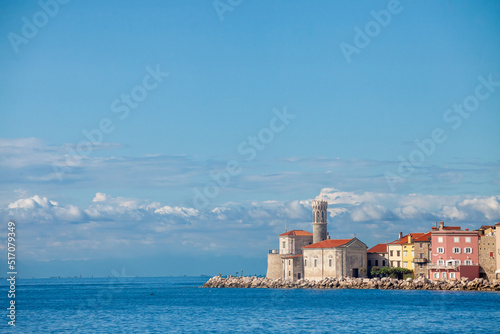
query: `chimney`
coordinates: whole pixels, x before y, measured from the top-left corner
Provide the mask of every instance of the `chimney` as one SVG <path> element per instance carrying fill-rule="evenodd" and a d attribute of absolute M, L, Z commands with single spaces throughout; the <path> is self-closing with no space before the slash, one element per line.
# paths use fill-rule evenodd
<path fill-rule="evenodd" d="M 397 239 L 402 239 L 403 235 L 403 233 L 401 232 L 399 232 L 399 238 Z"/>
<path fill-rule="evenodd" d="M 411 245 L 412 241 L 412 236 L 410 233 L 408 236 L 408 243 L 410 243 Z"/>
<path fill-rule="evenodd" d="M 465 228 L 465 231 L 469 231 L 469 229 L 467 228 Z"/>
<path fill-rule="evenodd" d="M 444 228 L 444 223 L 442 220 L 440 223 L 439 230 L 443 230 Z"/>

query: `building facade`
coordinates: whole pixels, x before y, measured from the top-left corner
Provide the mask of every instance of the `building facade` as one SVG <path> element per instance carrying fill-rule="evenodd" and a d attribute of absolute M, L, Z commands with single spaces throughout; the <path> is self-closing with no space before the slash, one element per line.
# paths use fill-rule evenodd
<path fill-rule="evenodd" d="M 369 274 L 374 266 L 380 268 L 389 266 L 388 254 L 387 249 L 387 244 L 378 244 L 367 250 L 367 270 Z"/>
<path fill-rule="evenodd" d="M 401 267 L 403 262 L 402 249 L 402 242 L 403 236 L 402 232 L 399 232 L 399 238 L 387 244 L 388 258 L 390 267 Z"/>
<path fill-rule="evenodd" d="M 406 240 L 404 237 L 403 239 L 404 243 L 402 245 L 403 259 L 403 268 L 413 270 L 414 268 L 413 262 L 415 255 L 414 239 L 422 236 L 425 233 L 411 233 L 406 236 Z"/>
<path fill-rule="evenodd" d="M 415 277 L 424 277 L 429 278 L 428 271 L 428 264 L 431 258 L 431 232 L 427 232 L 419 237 L 414 239 L 414 247 L 415 255 L 413 259 L 413 268 Z"/>
<path fill-rule="evenodd" d="M 477 231 L 461 230 L 455 227 L 446 229 L 442 221 L 439 229 L 434 228 L 431 232 L 431 262 L 428 266 L 430 279 L 457 280 L 466 277 L 472 280 L 479 277 L 479 234 Z"/>
<path fill-rule="evenodd" d="M 481 278 L 484 278 L 490 281 L 496 278 L 496 236 L 495 226 L 481 226 L 481 228 L 477 230 L 479 233 L 479 263 L 480 269 L 479 273 Z"/>
<path fill-rule="evenodd" d="M 495 224 L 495 249 L 496 265 L 496 269 L 495 273 L 496 279 L 500 280 L 500 223 L 496 223 L 498 224 Z"/>
<path fill-rule="evenodd" d="M 413 261 L 415 254 L 414 239 L 420 237 L 425 233 L 411 233 L 403 236 L 401 231 L 399 234 L 399 238 L 387 244 L 388 248 L 388 252 L 389 264 L 390 267 L 399 267 L 414 270 Z"/>
<path fill-rule="evenodd" d="M 304 274 L 307 279 L 314 280 L 320 280 L 326 277 L 342 277 L 346 276 L 353 277 L 367 277 L 367 246 L 356 237 L 351 239 L 332 239 L 326 240 L 303 247 Z"/>

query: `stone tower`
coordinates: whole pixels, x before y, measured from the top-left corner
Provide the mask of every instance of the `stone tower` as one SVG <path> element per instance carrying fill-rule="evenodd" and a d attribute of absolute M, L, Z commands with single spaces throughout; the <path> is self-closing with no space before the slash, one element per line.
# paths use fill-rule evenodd
<path fill-rule="evenodd" d="M 321 200 L 313 200 L 312 204 L 313 212 L 313 243 L 321 242 L 327 239 L 327 208 L 328 204 L 327 201 Z"/>

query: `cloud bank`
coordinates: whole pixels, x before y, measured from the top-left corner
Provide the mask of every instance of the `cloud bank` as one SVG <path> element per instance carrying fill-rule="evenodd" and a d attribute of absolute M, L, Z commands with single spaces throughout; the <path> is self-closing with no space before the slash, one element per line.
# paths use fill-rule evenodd
<path fill-rule="evenodd" d="M 259 201 L 237 203 L 229 202 L 214 208 L 201 210 L 190 207 L 174 206 L 138 199 L 112 196 L 98 192 L 86 207 L 78 207 L 70 203 L 63 204 L 58 201 L 39 195 L 19 199 L 0 209 L 1 220 L 15 219 L 22 242 L 19 251 L 23 256 L 40 261 L 141 257 L 156 254 L 194 254 L 202 252 L 216 256 L 233 255 L 260 257 L 265 264 L 266 250 L 277 247 L 277 235 L 287 229 L 302 229 L 311 230 L 311 199 L 288 201 Z M 341 191 L 333 188 L 324 188 L 317 197 L 327 200 L 329 204 L 329 232 L 333 238 L 351 237 L 355 234 L 369 246 L 397 238 L 397 232 L 425 232 L 438 221 L 471 228 L 500 221 L 500 196 L 471 197 L 467 196 L 435 196 L 416 194 L 402 196 L 386 193 Z"/>

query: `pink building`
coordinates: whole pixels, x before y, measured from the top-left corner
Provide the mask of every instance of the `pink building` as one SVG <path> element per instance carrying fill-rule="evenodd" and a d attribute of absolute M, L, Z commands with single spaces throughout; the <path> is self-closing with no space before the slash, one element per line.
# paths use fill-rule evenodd
<path fill-rule="evenodd" d="M 479 277 L 479 235 L 477 231 L 470 231 L 466 229 L 462 231 L 460 227 L 445 226 L 442 221 L 439 228 L 432 228 L 431 235 L 432 254 L 431 261 L 432 263 L 428 265 L 430 279 L 439 279 L 458 280 L 465 276 L 471 280 Z"/>

